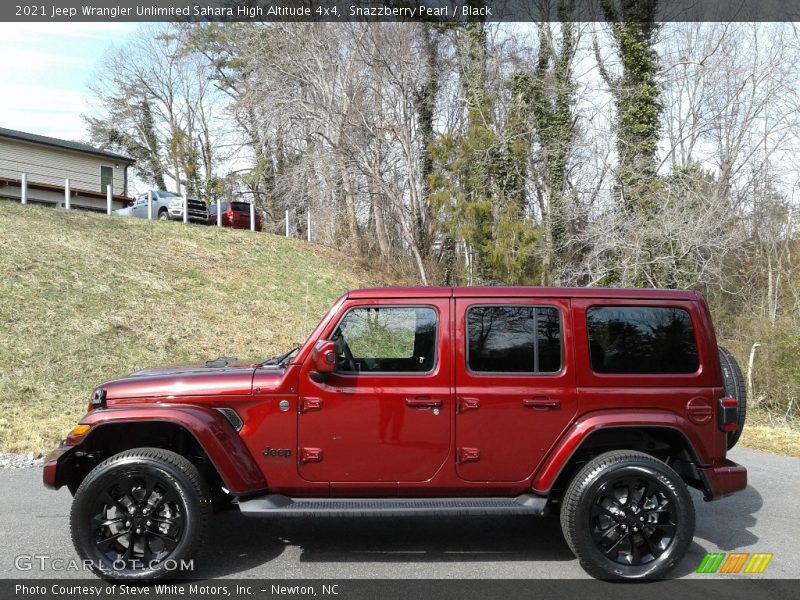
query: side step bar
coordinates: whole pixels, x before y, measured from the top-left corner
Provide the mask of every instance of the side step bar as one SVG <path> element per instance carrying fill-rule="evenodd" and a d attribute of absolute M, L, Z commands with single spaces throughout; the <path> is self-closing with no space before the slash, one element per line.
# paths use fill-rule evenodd
<path fill-rule="evenodd" d="M 544 515 L 547 507 L 547 498 L 530 494 L 525 494 L 512 498 L 374 498 L 364 499 L 342 498 L 305 498 L 293 499 L 277 493 L 245 500 L 239 500 L 238 504 L 241 512 L 247 515 L 260 516 L 300 517 L 341 516 L 393 516 L 460 515 Z"/>

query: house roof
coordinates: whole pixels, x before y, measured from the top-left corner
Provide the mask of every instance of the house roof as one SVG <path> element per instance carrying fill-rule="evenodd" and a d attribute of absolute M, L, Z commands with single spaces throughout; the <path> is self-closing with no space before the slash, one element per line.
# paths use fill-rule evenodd
<path fill-rule="evenodd" d="M 23 141 L 36 144 L 59 148 L 116 160 L 132 164 L 136 161 L 135 160 L 123 155 L 99 149 L 84 143 L 59 139 L 5 128 L 0 127 L 0 137 Z"/>

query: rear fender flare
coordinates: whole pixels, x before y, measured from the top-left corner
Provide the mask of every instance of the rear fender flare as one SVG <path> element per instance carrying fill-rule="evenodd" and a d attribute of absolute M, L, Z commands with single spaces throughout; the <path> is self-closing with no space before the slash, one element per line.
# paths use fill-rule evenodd
<path fill-rule="evenodd" d="M 539 470 L 533 479 L 532 488 L 535 493 L 548 494 L 561 473 L 573 456 L 592 433 L 602 429 L 621 428 L 665 428 L 675 431 L 683 437 L 693 457 L 700 463 L 697 451 L 699 440 L 693 440 L 695 434 L 690 423 L 677 414 L 668 411 L 652 410 L 630 412 L 618 410 L 590 412 L 577 419 L 548 453 Z"/>

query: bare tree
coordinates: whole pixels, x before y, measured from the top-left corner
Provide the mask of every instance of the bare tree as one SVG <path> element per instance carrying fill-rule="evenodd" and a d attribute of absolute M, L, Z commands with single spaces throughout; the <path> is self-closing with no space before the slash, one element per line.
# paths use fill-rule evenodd
<path fill-rule="evenodd" d="M 206 63 L 183 51 L 183 30 L 177 27 L 145 27 L 129 44 L 110 53 L 105 59 L 99 75 L 92 87 L 95 97 L 93 115 L 85 117 L 91 137 L 97 143 L 129 153 L 139 160 L 139 171 L 143 179 L 159 187 L 167 187 L 168 180 L 177 191 L 184 189 L 190 194 L 214 196 L 218 167 L 225 158 L 216 115 L 224 110 L 213 97 Z"/>

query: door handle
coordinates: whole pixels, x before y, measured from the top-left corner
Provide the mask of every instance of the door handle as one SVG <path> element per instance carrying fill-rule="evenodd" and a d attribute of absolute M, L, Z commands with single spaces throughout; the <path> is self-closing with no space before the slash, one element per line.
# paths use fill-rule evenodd
<path fill-rule="evenodd" d="M 443 403 L 441 399 L 434 399 L 430 397 L 426 396 L 419 396 L 415 397 L 406 398 L 405 401 L 406 405 L 413 408 L 432 408 L 441 407 Z"/>
<path fill-rule="evenodd" d="M 555 409 L 560 408 L 560 400 L 546 397 L 535 397 L 533 398 L 523 399 L 522 403 L 524 407 L 536 409 Z"/>

